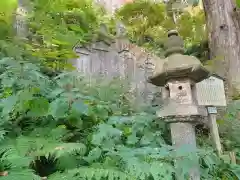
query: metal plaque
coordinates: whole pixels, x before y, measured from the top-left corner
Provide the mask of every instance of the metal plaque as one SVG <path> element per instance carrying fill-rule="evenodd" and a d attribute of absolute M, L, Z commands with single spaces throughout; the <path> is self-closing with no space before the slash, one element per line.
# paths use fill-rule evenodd
<path fill-rule="evenodd" d="M 217 108 L 215 107 L 207 107 L 208 113 L 211 114 L 217 114 Z"/>
<path fill-rule="evenodd" d="M 200 106 L 226 106 L 226 99 L 225 95 L 224 84 L 223 80 L 217 77 L 213 76 L 210 77 L 196 84 L 196 97 L 197 101 Z"/>

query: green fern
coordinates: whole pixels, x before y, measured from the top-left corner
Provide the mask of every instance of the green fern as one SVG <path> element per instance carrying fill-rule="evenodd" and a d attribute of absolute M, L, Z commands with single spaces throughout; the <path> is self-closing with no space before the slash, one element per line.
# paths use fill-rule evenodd
<path fill-rule="evenodd" d="M 174 151 L 172 146 L 166 144 L 169 140 L 165 134 L 167 130 L 164 122 L 159 123 L 155 114 L 155 110 L 149 106 L 133 103 L 133 97 L 129 90 L 130 83 L 116 79 L 109 81 L 105 79 L 92 77 L 90 82 L 77 72 L 61 72 L 55 77 L 49 77 L 42 73 L 42 64 L 49 69 L 55 69 L 61 65 L 60 69 L 67 69 L 68 67 L 65 60 L 75 56 L 72 50 L 72 45 L 78 43 L 82 44 L 92 39 L 97 33 L 100 22 L 105 21 L 103 14 L 93 5 L 91 0 L 52 0 L 33 0 L 34 11 L 29 18 L 29 37 L 22 43 L 12 40 L 11 33 L 9 39 L 0 41 L 0 115 L 1 119 L 0 126 L 0 172 L 2 180 L 35 180 L 46 177 L 50 180 L 172 180 L 176 172 L 173 161 L 180 157 L 185 159 L 182 164 L 182 177 L 187 173 L 192 162 L 186 149 Z M 140 45 L 146 36 L 150 36 L 155 39 L 153 45 L 149 43 L 152 48 L 161 48 L 157 42 L 161 43 L 167 28 L 172 26 L 170 19 L 165 13 L 165 4 L 140 1 L 125 6 L 119 12 L 127 26 L 132 27 L 129 33 Z M 202 172 L 202 179 L 226 178 L 233 179 L 239 176 L 239 165 L 233 166 L 225 163 L 212 152 L 205 149 L 199 152 Z M 183 13 L 177 23 L 180 33 L 185 36 L 186 44 L 190 42 L 200 42 L 204 36 L 191 36 L 193 29 L 197 29 L 202 35 L 203 13 L 193 17 L 188 13 Z M 234 108 L 234 112 L 229 113 L 235 116 L 238 108 Z M 133 10 L 129 15 L 128 10 Z"/>
<path fill-rule="evenodd" d="M 42 180 L 42 178 L 34 174 L 33 171 L 30 170 L 18 169 L 18 171 L 14 172 L 16 171 L 13 171 L 9 172 L 7 176 L 1 176 L 1 180 Z"/>
<path fill-rule="evenodd" d="M 2 129 L 0 129 L 0 143 L 4 140 L 6 133 L 6 131 Z"/>
<path fill-rule="evenodd" d="M 86 167 L 83 167 L 79 168 L 67 171 L 67 172 L 55 174 L 49 177 L 49 180 L 64 180 L 69 179 L 75 180 L 79 179 L 94 180 L 99 180 L 104 179 L 109 180 L 113 180 L 117 179 L 122 180 L 136 180 L 137 178 L 123 172 L 112 169 L 102 169 Z"/>
<path fill-rule="evenodd" d="M 25 156 L 21 156 L 21 153 L 13 146 L 9 145 L 9 147 L 7 144 L 1 147 L 1 162 L 6 165 L 9 167 L 7 168 L 27 168 L 32 160 L 34 160 L 30 157 Z"/>
<path fill-rule="evenodd" d="M 53 154 L 58 158 L 66 154 L 77 153 L 81 155 L 85 155 L 86 148 L 84 144 L 78 143 L 66 143 L 50 139 L 40 138 L 34 137 L 36 138 L 26 137 L 18 137 L 16 141 L 12 141 L 15 145 L 15 147 L 21 155 L 25 155 L 34 157 L 41 156 L 46 156 L 50 154 Z"/>

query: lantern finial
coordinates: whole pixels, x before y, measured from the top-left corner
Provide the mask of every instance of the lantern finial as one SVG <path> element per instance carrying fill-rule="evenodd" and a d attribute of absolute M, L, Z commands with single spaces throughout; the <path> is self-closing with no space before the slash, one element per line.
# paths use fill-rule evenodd
<path fill-rule="evenodd" d="M 177 30 L 170 30 L 168 33 L 168 38 L 164 45 L 165 51 L 165 57 L 167 57 L 173 54 L 183 54 L 184 52 L 184 43 Z"/>

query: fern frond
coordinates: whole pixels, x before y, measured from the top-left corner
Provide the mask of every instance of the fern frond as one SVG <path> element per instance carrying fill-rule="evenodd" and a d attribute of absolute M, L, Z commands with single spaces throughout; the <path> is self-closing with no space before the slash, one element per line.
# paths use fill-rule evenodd
<path fill-rule="evenodd" d="M 90 180 L 99 180 L 103 179 L 112 180 L 118 179 L 119 180 L 136 180 L 136 178 L 123 172 L 115 170 L 116 169 L 106 169 L 92 168 L 88 168 L 82 167 L 80 168 L 79 168 L 67 171 L 63 173 L 57 173 L 49 177 L 48 180 L 64 180 L 68 179 L 75 180 L 83 179 Z"/>
<path fill-rule="evenodd" d="M 0 144 L 2 140 L 3 141 L 5 137 L 6 131 L 2 129 L 0 129 Z"/>
<path fill-rule="evenodd" d="M 27 168 L 32 160 L 34 160 L 30 157 L 22 156 L 21 155 L 17 149 L 13 146 L 7 146 L 3 147 L 0 147 L 1 148 L 0 152 L 1 156 L 0 159 L 1 167 L 3 164 L 8 166 L 8 167 L 12 169 L 15 168 Z"/>
<path fill-rule="evenodd" d="M 53 149 L 53 150 L 48 153 L 53 154 L 55 154 L 57 158 L 58 158 L 64 155 L 68 154 L 72 154 L 77 153 L 81 155 L 84 155 L 86 151 L 86 146 L 84 144 L 80 143 L 62 143 L 60 144 Z"/>
<path fill-rule="evenodd" d="M 86 146 L 84 144 L 80 143 L 65 143 L 59 142 L 50 138 L 49 139 L 41 138 L 34 138 L 21 136 L 21 137 L 18 138 L 16 143 L 16 148 L 20 151 L 22 155 L 26 155 L 27 154 L 33 156 L 43 156 L 51 154 L 53 154 L 58 158 L 63 155 L 66 154 L 72 154 L 77 153 L 82 155 L 85 154 L 86 148 Z"/>
<path fill-rule="evenodd" d="M 17 171 L 13 171 L 7 172 L 9 173 L 5 176 L 1 176 L 1 180 L 41 180 L 41 177 L 38 176 L 33 173 L 33 171 L 29 170 L 20 169 Z"/>

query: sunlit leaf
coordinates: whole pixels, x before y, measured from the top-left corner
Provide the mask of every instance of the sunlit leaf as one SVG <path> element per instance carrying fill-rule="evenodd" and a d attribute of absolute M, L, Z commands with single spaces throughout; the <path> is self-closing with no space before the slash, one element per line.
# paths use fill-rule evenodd
<path fill-rule="evenodd" d="M 69 110 L 69 105 L 67 101 L 63 99 L 59 99 L 61 98 L 57 99 L 50 103 L 49 112 L 49 114 L 53 116 L 53 117 L 57 119 L 60 118 L 65 117 L 67 116 L 68 108 Z"/>
<path fill-rule="evenodd" d="M 29 116 L 37 117 L 39 116 L 43 116 L 47 115 L 49 108 L 49 104 L 48 99 L 41 97 L 40 98 L 36 98 L 31 101 L 29 107 L 30 105 L 30 111 L 28 113 Z"/>
<path fill-rule="evenodd" d="M 87 162 L 92 163 L 94 161 L 98 160 L 98 157 L 99 159 L 102 153 L 102 150 L 98 147 L 95 148 L 89 152 L 88 156 L 83 159 L 87 161 Z"/>
<path fill-rule="evenodd" d="M 237 7 L 240 8 L 240 0 L 236 0 Z"/>
<path fill-rule="evenodd" d="M 3 107 L 2 114 L 0 115 L 4 116 L 13 111 L 14 110 L 14 106 L 15 106 L 18 100 L 18 97 L 15 95 L 11 95 L 13 96 L 10 96 L 4 99 L 2 99 L 1 106 Z"/>
<path fill-rule="evenodd" d="M 73 102 L 71 109 L 72 107 L 72 110 L 81 114 L 88 115 L 89 113 L 89 109 L 88 105 L 84 104 L 84 102 L 80 100 L 76 100 L 75 102 L 74 100 L 74 104 Z"/>

